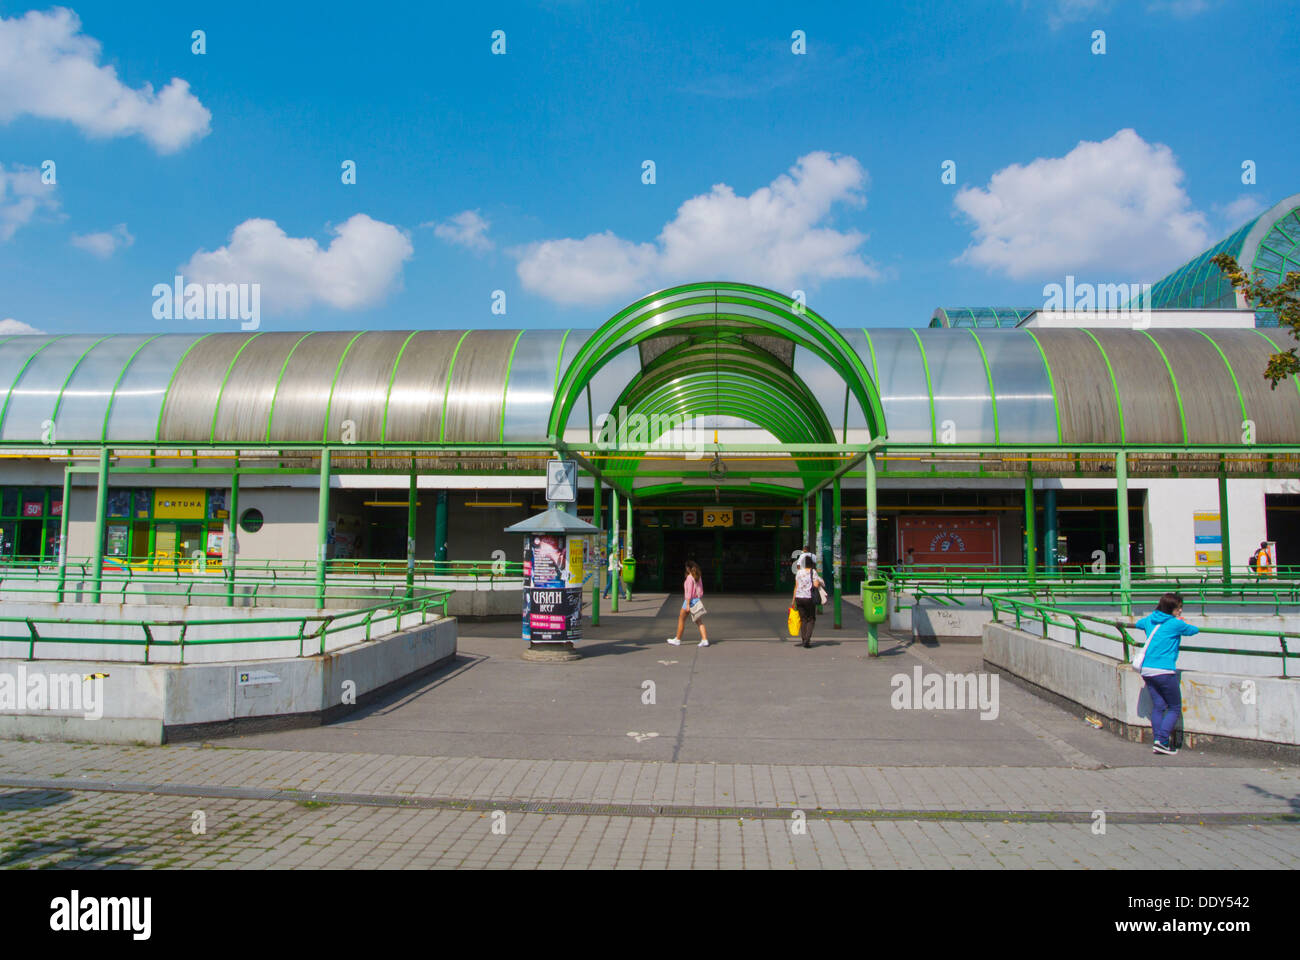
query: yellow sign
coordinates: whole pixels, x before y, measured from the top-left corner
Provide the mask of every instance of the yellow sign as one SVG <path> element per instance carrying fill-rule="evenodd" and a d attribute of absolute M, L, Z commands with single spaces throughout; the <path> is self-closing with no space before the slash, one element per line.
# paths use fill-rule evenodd
<path fill-rule="evenodd" d="M 584 558 L 586 542 L 585 538 L 571 535 L 568 539 L 568 569 L 567 584 L 571 586 L 583 584 L 584 575 Z"/>
<path fill-rule="evenodd" d="M 703 527 L 731 527 L 733 524 L 733 513 L 731 508 L 716 508 L 712 509 L 705 509 L 703 512 Z"/>
<path fill-rule="evenodd" d="M 203 488 L 157 488 L 154 493 L 154 519 L 200 519 L 204 518 L 205 492 Z"/>

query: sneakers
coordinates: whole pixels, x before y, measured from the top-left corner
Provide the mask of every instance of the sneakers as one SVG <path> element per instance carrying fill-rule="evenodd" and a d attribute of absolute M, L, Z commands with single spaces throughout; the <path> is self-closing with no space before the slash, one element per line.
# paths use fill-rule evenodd
<path fill-rule="evenodd" d="M 666 642 L 671 645 L 677 646 L 681 646 L 681 640 L 675 636 L 673 637 L 669 637 Z"/>
<path fill-rule="evenodd" d="M 709 642 L 706 638 L 702 638 L 698 646 L 701 647 L 705 647 L 709 646 Z"/>
<path fill-rule="evenodd" d="M 1152 752 L 1157 754 L 1172 755 L 1176 755 L 1178 750 L 1158 741 L 1154 741 Z"/>

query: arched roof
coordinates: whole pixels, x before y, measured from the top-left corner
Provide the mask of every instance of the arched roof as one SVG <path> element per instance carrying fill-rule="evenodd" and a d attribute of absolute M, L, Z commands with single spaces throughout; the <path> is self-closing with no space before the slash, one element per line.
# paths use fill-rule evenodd
<path fill-rule="evenodd" d="M 729 354 L 738 372 L 754 374 L 792 364 L 796 349 L 809 352 L 830 367 L 856 402 L 872 436 L 884 436 L 884 418 L 877 393 L 860 356 L 851 347 L 840 332 L 804 304 L 779 293 L 753 285 L 718 281 L 682 285 L 649 295 L 622 310 L 590 335 L 561 378 L 549 423 L 549 434 L 562 437 L 581 393 L 604 366 L 636 347 L 644 369 L 660 366 L 662 356 L 685 344 L 709 346 L 699 360 L 702 368 L 712 371 L 708 350 L 716 354 L 723 345 L 739 348 Z M 763 376 L 749 376 L 748 391 L 777 407 L 789 396 Z M 667 385 L 670 395 L 677 388 Z M 770 427 L 760 419 L 758 426 Z M 684 400 L 678 407 L 687 410 Z"/>
<path fill-rule="evenodd" d="M 1281 201 L 1208 249 L 1154 284 L 1150 296 L 1152 308 L 1228 309 L 1245 308 L 1246 304 L 1217 266 L 1210 262 L 1213 257 L 1223 253 L 1231 254 L 1253 278 L 1257 275 L 1273 285 L 1279 282 L 1288 270 L 1300 270 L 1300 194 L 1295 194 Z"/>
<path fill-rule="evenodd" d="M 545 444 L 566 371 L 596 336 L 590 330 L 422 331 L 17 336 L 0 339 L 0 443 L 16 446 L 88 444 L 173 446 L 251 444 Z M 950 438 L 963 445 L 1199 444 L 1233 446 L 1243 443 L 1243 421 L 1252 420 L 1257 444 L 1300 444 L 1300 383 L 1281 383 L 1275 391 L 1262 376 L 1268 357 L 1284 346 L 1276 333 L 1260 329 L 844 329 L 836 333 L 862 366 L 879 401 L 889 444 L 932 445 Z M 772 403 L 793 436 L 808 431 L 808 442 L 824 442 L 826 427 L 854 442 L 854 421 L 845 415 L 845 384 L 824 358 L 743 339 L 719 342 L 718 350 L 745 354 L 746 363 L 726 373 L 727 404 L 743 416 Z M 675 409 L 663 399 L 673 390 L 689 400 L 683 410 L 714 412 L 718 387 L 713 374 L 714 347 L 692 342 L 681 326 L 674 341 L 623 352 L 588 382 L 593 419 L 625 402 L 653 412 Z M 575 403 L 566 438 L 587 440 L 589 423 L 586 402 Z M 859 416 L 857 442 L 876 434 Z"/>

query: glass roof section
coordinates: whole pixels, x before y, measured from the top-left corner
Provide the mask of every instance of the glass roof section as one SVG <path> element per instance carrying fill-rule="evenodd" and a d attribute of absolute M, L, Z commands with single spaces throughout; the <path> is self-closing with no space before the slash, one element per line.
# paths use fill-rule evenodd
<path fill-rule="evenodd" d="M 948 328 L 992 328 L 1015 327 L 1037 308 L 984 307 L 938 308 L 932 317 L 929 326 Z"/>

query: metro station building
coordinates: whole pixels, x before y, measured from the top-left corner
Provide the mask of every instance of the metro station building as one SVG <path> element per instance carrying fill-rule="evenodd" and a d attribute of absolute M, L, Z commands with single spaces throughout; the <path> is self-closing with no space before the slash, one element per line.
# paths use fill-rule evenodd
<path fill-rule="evenodd" d="M 641 589 L 677 589 L 683 560 L 698 559 L 714 591 L 771 591 L 787 586 L 791 550 L 815 539 L 851 591 L 870 563 L 894 564 L 912 547 L 917 563 L 1032 564 L 1038 571 L 1079 564 L 1220 568 L 1226 559 L 1240 574 L 1260 540 L 1276 541 L 1279 564 L 1300 563 L 1300 382 L 1271 385 L 1261 376 L 1270 355 L 1291 346 L 1289 333 L 1247 307 L 1208 258 L 1229 251 L 1251 273 L 1279 278 L 1300 267 L 1300 194 L 1288 198 L 1155 284 L 1148 321 L 1027 309 L 938 309 L 927 326 L 873 327 L 862 317 L 823 317 L 771 289 L 731 282 L 692 283 L 651 294 L 592 329 L 245 332 L 15 336 L 0 341 L 0 555 L 11 563 L 56 564 L 66 536 L 67 556 L 142 569 L 381 560 L 519 560 L 520 543 L 503 529 L 544 507 L 544 463 L 558 453 L 581 464 L 579 515 L 629 534 Z"/>

